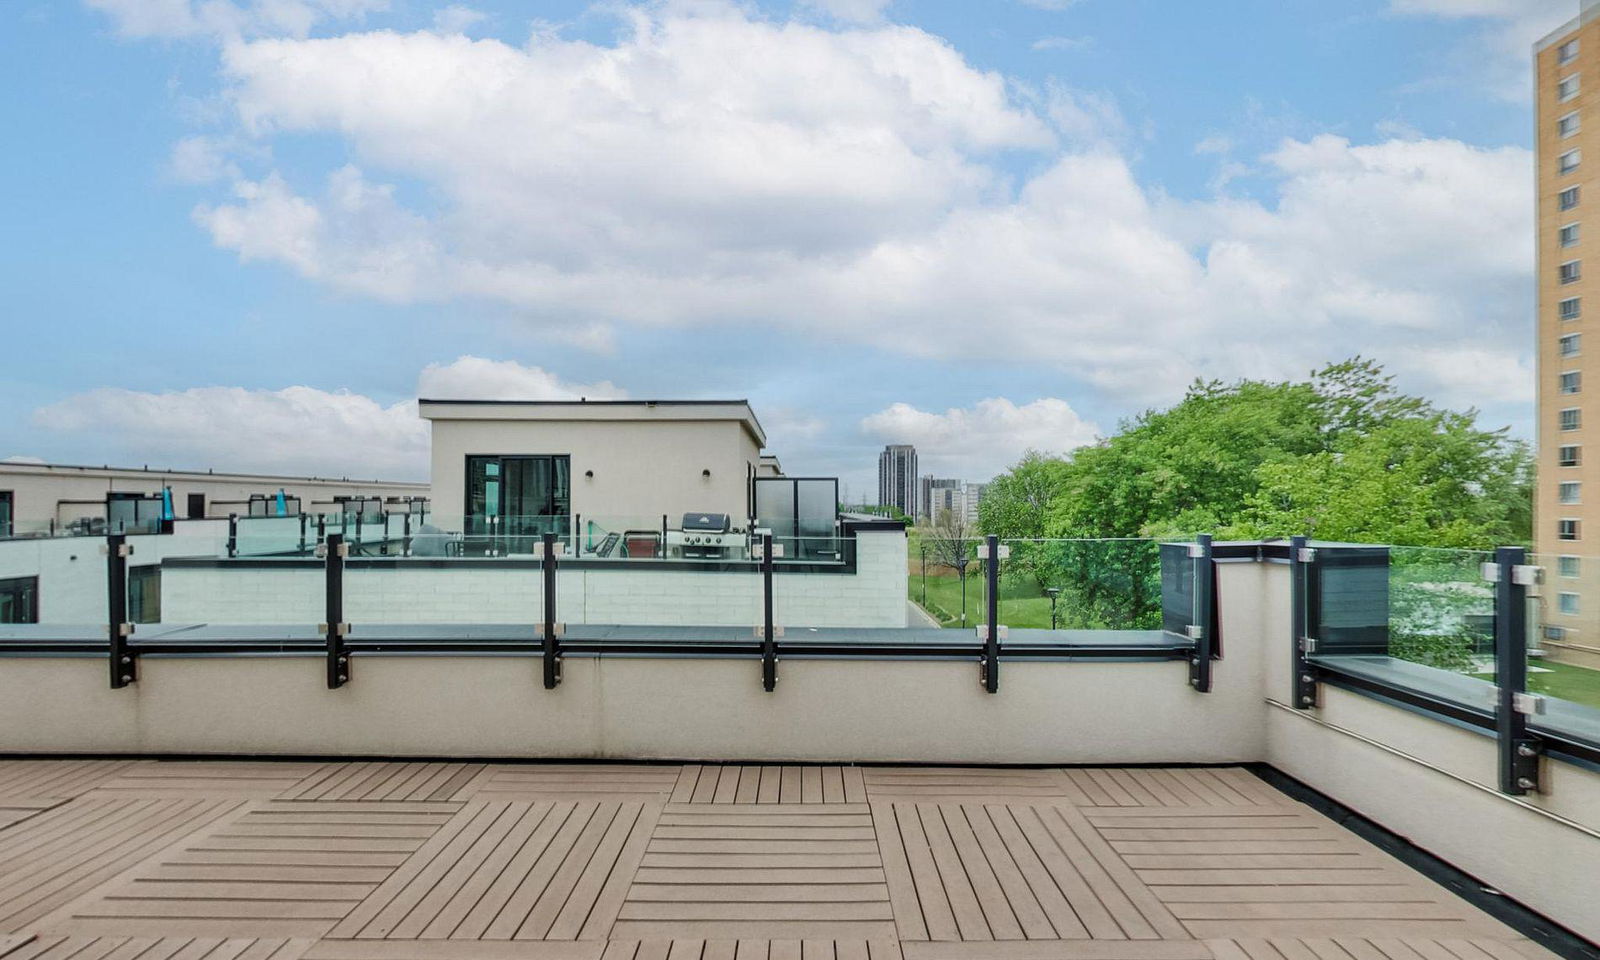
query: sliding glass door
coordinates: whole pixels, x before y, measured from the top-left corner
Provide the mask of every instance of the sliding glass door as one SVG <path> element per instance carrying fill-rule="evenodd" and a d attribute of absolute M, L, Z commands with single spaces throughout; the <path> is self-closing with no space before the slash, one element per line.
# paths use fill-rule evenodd
<path fill-rule="evenodd" d="M 487 538 L 498 553 L 535 553 L 540 535 L 548 531 L 564 537 L 570 528 L 570 457 L 566 455 L 475 455 L 467 457 L 465 533 L 470 537 Z"/>

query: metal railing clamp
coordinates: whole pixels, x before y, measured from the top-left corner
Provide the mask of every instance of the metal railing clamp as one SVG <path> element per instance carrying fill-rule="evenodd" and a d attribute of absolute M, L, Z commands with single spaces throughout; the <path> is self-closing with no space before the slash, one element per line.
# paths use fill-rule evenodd
<path fill-rule="evenodd" d="M 1307 546 L 1307 537 L 1297 536 L 1291 539 L 1290 562 L 1291 610 L 1290 614 L 1293 646 L 1292 681 L 1293 706 L 1300 710 L 1311 710 L 1319 705 L 1320 688 L 1317 670 L 1309 658 L 1317 651 L 1319 641 L 1311 635 L 1310 608 L 1311 579 L 1316 575 L 1317 550 Z"/>

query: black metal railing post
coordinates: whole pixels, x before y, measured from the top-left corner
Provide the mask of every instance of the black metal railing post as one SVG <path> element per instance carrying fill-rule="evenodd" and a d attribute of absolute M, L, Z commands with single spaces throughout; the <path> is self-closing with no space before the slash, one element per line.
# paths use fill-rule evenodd
<path fill-rule="evenodd" d="M 238 514 L 230 513 L 228 517 L 227 556 L 231 558 L 237 557 L 238 539 Z"/>
<path fill-rule="evenodd" d="M 302 511 L 298 516 L 299 522 L 299 540 L 298 553 L 303 554 L 307 547 L 307 515 Z"/>
<path fill-rule="evenodd" d="M 412 548 L 412 516 L 409 511 L 403 515 L 403 532 L 402 555 L 407 557 L 411 556 Z"/>
<path fill-rule="evenodd" d="M 763 619 L 761 637 L 762 661 L 762 685 L 766 692 L 773 692 L 776 684 L 777 646 L 774 618 L 774 546 L 773 537 L 770 533 L 762 535 L 761 571 L 763 584 Z"/>
<path fill-rule="evenodd" d="M 349 681 L 350 675 L 349 653 L 345 641 L 351 626 L 345 619 L 344 608 L 343 573 L 348 550 L 343 534 L 330 534 L 318 549 L 325 559 L 325 622 L 320 626 L 326 637 L 326 680 L 328 689 L 337 689 Z"/>
<path fill-rule="evenodd" d="M 108 654 L 110 685 L 114 690 L 125 687 L 137 679 L 137 665 L 128 641 L 134 628 L 128 621 L 128 595 L 127 580 L 128 558 L 133 548 L 127 541 L 126 534 L 108 534 L 105 549 L 107 560 L 108 619 Z"/>
<path fill-rule="evenodd" d="M 1213 662 L 1216 655 L 1215 603 L 1213 551 L 1213 537 L 1208 534 L 1197 535 L 1191 554 L 1195 564 L 1194 590 L 1195 594 L 1195 622 L 1189 630 L 1195 642 L 1195 650 L 1191 661 L 1190 684 L 1197 692 L 1208 693 L 1212 690 Z"/>
<path fill-rule="evenodd" d="M 998 620 L 998 592 L 1000 555 L 1001 549 L 996 535 L 988 535 L 985 541 L 986 621 L 984 630 L 981 678 L 985 690 L 992 694 L 997 692 L 999 679 L 1000 627 Z"/>
<path fill-rule="evenodd" d="M 542 640 L 543 685 L 547 689 L 554 689 L 561 681 L 561 660 L 556 616 L 557 584 L 556 535 L 549 532 L 542 534 L 543 613 Z"/>
<path fill-rule="evenodd" d="M 1302 535 L 1291 538 L 1290 549 L 1291 606 L 1291 633 L 1293 674 L 1292 695 L 1294 708 L 1303 710 L 1314 708 L 1318 700 L 1318 683 L 1314 667 L 1309 658 L 1315 651 L 1316 641 L 1309 628 L 1309 579 L 1313 574 L 1314 551 L 1307 546 L 1307 538 Z"/>
<path fill-rule="evenodd" d="M 1527 693 L 1527 591 L 1539 575 L 1537 569 L 1526 564 L 1526 549 L 1519 547 L 1501 547 L 1496 550 L 1493 572 L 1495 583 L 1496 725 L 1500 790 L 1508 795 L 1523 795 L 1540 790 L 1539 759 L 1543 752 L 1542 741 L 1528 732 L 1527 717 L 1538 710 L 1541 701 Z"/>

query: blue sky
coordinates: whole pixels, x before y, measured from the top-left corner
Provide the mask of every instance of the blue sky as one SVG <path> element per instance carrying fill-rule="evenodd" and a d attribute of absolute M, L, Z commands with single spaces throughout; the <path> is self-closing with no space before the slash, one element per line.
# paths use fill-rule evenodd
<path fill-rule="evenodd" d="M 882 442 L 916 441 L 936 471 L 986 478 L 1029 446 L 1064 451 L 1147 406 L 1172 401 L 1192 377 L 1291 376 L 1359 351 L 1387 363 L 1406 386 L 1527 433 L 1532 395 L 1531 113 L 1526 79 L 1528 43 L 1576 13 L 1577 0 L 1030 0 L 899 0 L 427 3 L 417 0 L 14 0 L 0 6 L 0 128 L 0 279 L 7 291 L 4 457 L 415 476 L 426 469 L 406 403 L 423 389 L 461 394 L 751 397 L 791 470 L 838 474 L 863 491 Z"/>

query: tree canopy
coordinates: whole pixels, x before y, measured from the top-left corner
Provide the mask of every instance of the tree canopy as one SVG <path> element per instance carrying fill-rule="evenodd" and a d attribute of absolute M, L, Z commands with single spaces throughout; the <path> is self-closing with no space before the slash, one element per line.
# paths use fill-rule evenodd
<path fill-rule="evenodd" d="M 1318 538 L 1431 546 L 1482 547 L 1527 541 L 1530 535 L 1532 462 L 1525 444 L 1500 431 L 1479 428 L 1476 411 L 1443 411 L 1422 398 L 1401 394 L 1377 363 L 1358 357 L 1320 369 L 1297 383 L 1196 381 L 1178 404 L 1164 410 L 1148 410 L 1123 423 L 1116 434 L 1061 459 L 1031 452 L 990 486 L 980 507 L 980 529 L 1006 537 L 1099 538 L 1177 536 L 1209 531 L 1225 537 L 1256 538 L 1302 534 Z"/>

